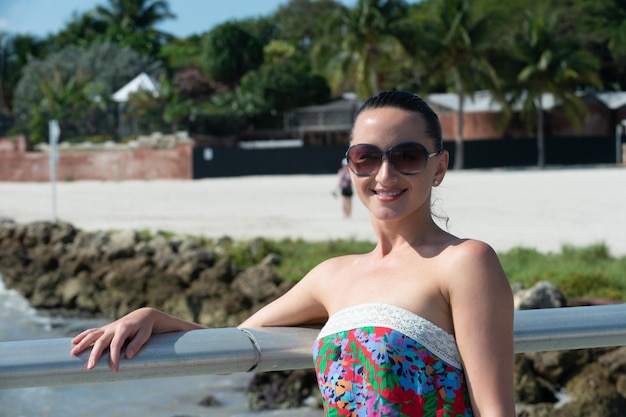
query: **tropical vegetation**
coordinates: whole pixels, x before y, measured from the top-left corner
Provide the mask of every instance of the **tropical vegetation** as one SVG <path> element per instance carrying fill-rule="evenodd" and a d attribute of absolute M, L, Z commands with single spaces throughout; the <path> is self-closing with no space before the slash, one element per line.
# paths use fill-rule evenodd
<path fill-rule="evenodd" d="M 85 14 L 76 14 L 60 32 L 41 38 L 26 34 L 0 33 L 0 112 L 14 117 L 13 133 L 26 133 L 33 142 L 46 140 L 46 119 L 59 118 L 66 140 L 87 140 L 94 137 L 124 140 L 117 128 L 120 118 L 151 114 L 164 130 L 187 129 L 191 126 L 209 135 L 225 135 L 253 129 L 281 128 L 284 113 L 301 106 L 320 104 L 352 91 L 362 99 L 381 89 L 406 88 L 421 94 L 444 92 L 459 94 L 456 168 L 463 166 L 463 98 L 486 89 L 503 105 L 504 124 L 515 115 L 525 120 L 529 134 L 538 138 L 538 165 L 543 165 L 544 111 L 542 98 L 550 93 L 574 123 L 584 111 L 577 91 L 626 90 L 626 5 L 620 0 L 513 0 L 506 2 L 491 0 L 355 0 L 350 7 L 335 0 L 289 0 L 268 16 L 228 21 L 186 38 L 179 38 L 157 29 L 160 22 L 175 18 L 166 0 L 102 0 L 102 4 Z M 110 95 L 143 71 L 161 83 L 159 94 L 135 98 L 121 110 Z"/>

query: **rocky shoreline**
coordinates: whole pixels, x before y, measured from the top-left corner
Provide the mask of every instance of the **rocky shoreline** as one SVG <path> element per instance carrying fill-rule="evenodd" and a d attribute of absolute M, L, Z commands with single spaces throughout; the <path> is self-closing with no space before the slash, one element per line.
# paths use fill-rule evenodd
<path fill-rule="evenodd" d="M 246 268 L 238 267 L 227 251 L 233 241 L 226 237 L 212 241 L 202 241 L 174 236 L 146 236 L 134 231 L 113 231 L 85 232 L 68 223 L 35 222 L 27 224 L 19 224 L 9 219 L 0 219 L 0 270 L 6 287 L 17 290 L 37 309 L 69 315 L 78 315 L 113 319 L 142 306 L 152 306 L 211 327 L 234 327 L 259 308 L 288 290 L 293 284 L 283 281 L 273 270 L 280 261 L 278 255 L 268 252 L 264 239 L 252 240 L 241 250 L 260 262 Z M 519 405 L 518 416 L 531 417 L 617 417 L 626 415 L 626 347 L 548 352 L 516 354 L 516 401 Z M 305 403 L 313 407 L 320 407 L 313 371 L 306 371 L 257 374 L 248 389 L 251 410 L 298 407 Z M 518 308 L 564 307 L 568 304 L 564 296 L 547 282 L 529 289 L 516 288 L 516 304 Z"/>

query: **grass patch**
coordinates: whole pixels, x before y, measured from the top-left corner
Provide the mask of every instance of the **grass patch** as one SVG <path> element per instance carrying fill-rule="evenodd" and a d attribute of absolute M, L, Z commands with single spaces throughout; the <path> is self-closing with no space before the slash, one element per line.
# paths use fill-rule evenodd
<path fill-rule="evenodd" d="M 318 264 L 327 259 L 334 257 L 357 253 L 365 253 L 369 252 L 374 248 L 374 244 L 370 242 L 353 240 L 333 240 L 326 242 L 308 242 L 301 240 L 292 241 L 286 239 L 280 247 L 284 250 L 279 253 L 281 259 L 281 263 L 276 269 L 276 273 L 284 279 L 291 281 L 297 281 Z"/>
<path fill-rule="evenodd" d="M 529 288 L 540 281 L 548 281 L 555 285 L 566 297 L 596 297 L 626 300 L 626 257 L 613 257 L 605 243 L 581 247 L 564 245 L 559 253 L 542 253 L 532 248 L 518 247 L 498 254 L 506 274 L 511 283 L 520 283 L 525 288 Z M 187 236 L 201 246 L 220 248 L 220 253 L 229 257 L 234 264 L 242 268 L 246 268 L 256 265 L 270 254 L 278 255 L 280 262 L 274 269 L 277 275 L 288 281 L 298 281 L 315 266 L 325 260 L 333 257 L 357 253 L 366 253 L 372 250 L 374 246 L 372 242 L 353 240 L 334 240 L 319 242 L 287 239 L 275 240 L 260 238 L 247 241 L 236 241 L 226 238 L 213 241 L 204 238 Z M 174 233 L 159 230 L 156 234 L 168 238 L 175 237 Z M 138 233 L 146 238 L 152 234 L 144 230 Z"/>
<path fill-rule="evenodd" d="M 555 285 L 567 297 L 596 297 L 620 299 L 626 301 L 626 257 L 616 258 L 611 255 L 607 246 L 603 244 L 597 244 L 584 247 L 563 246 L 560 253 L 541 253 L 531 248 L 515 248 L 507 252 L 499 254 L 503 267 L 511 283 L 519 282 L 526 288 L 530 287 L 539 281 L 548 281 Z"/>
<path fill-rule="evenodd" d="M 520 282 L 526 289 L 543 280 L 551 282 L 567 297 L 599 297 L 626 300 L 626 257 L 616 258 L 611 255 L 607 245 L 597 244 L 584 247 L 563 246 L 559 253 L 542 253 L 530 248 L 516 248 L 499 254 L 503 267 L 511 283 Z M 370 252 L 375 245 L 370 242 L 351 240 L 334 240 L 323 242 L 314 242 L 287 239 L 278 241 L 259 239 L 253 241 L 234 244 L 228 252 L 235 263 L 243 267 L 247 267 L 258 263 L 270 253 L 278 254 L 281 263 L 275 268 L 275 272 L 282 278 L 289 281 L 297 281 L 319 263 L 329 258 L 349 254 Z"/>
<path fill-rule="evenodd" d="M 248 241 L 221 241 L 219 245 L 235 265 L 245 268 L 258 264 L 268 255 L 273 254 L 278 255 L 280 262 L 275 268 L 276 274 L 286 281 L 298 281 L 316 265 L 329 258 L 354 253 L 364 253 L 372 250 L 374 245 L 370 242 L 351 240 L 334 240 L 322 242 L 311 242 L 298 239 L 271 240 L 258 238 Z"/>

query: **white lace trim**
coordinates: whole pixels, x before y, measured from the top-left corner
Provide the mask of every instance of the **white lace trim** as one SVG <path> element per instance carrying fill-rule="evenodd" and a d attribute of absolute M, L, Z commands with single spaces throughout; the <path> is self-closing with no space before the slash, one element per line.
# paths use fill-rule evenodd
<path fill-rule="evenodd" d="M 455 338 L 452 334 L 448 333 L 433 323 L 405 309 L 392 305 L 380 303 L 371 303 L 349 307 L 339 311 L 332 315 L 320 332 L 318 339 L 340 332 L 367 326 L 382 327 L 397 330 L 421 344 L 439 357 L 458 369 L 462 369 L 462 364 Z"/>

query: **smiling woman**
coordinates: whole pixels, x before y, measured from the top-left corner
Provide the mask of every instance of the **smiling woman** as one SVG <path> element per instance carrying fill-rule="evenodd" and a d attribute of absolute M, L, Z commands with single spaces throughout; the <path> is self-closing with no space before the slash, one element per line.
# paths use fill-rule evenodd
<path fill-rule="evenodd" d="M 351 145 L 363 145 L 369 152 L 353 156 L 367 165 L 355 165 L 352 180 L 359 197 L 368 211 L 377 242 L 372 252 L 331 258 L 317 265 L 289 291 L 254 314 L 239 326 L 245 328 L 272 326 L 323 326 L 313 347 L 317 376 L 326 415 L 436 416 L 441 414 L 507 416 L 514 415 L 513 380 L 513 304 L 510 286 L 493 249 L 481 241 L 457 238 L 435 224 L 430 208 L 432 188 L 442 182 L 447 170 L 448 153 L 441 150 L 441 130 L 437 116 L 421 98 L 409 92 L 390 91 L 381 93 L 366 101 L 357 114 L 351 134 Z M 72 353 L 77 354 L 91 348 L 87 368 L 92 370 L 105 350 L 109 350 L 110 367 L 118 372 L 123 345 L 128 358 L 134 357 L 153 333 L 201 329 L 202 325 L 180 319 L 151 308 L 141 308 L 108 325 L 84 331 L 73 339 Z"/>

